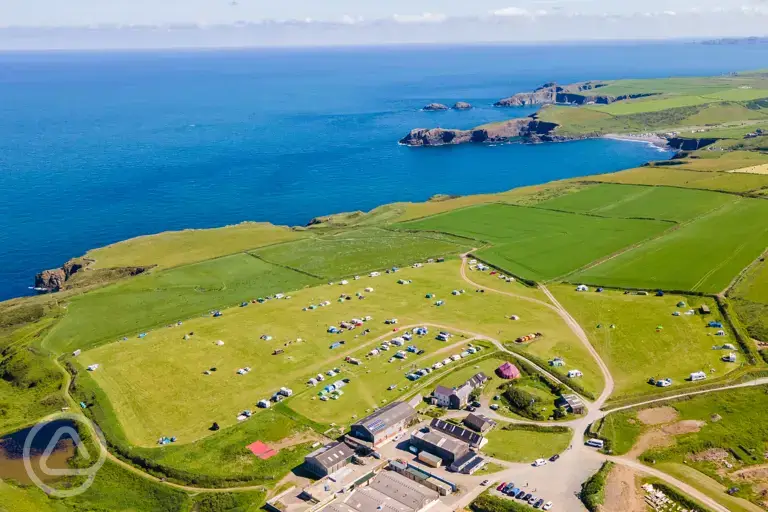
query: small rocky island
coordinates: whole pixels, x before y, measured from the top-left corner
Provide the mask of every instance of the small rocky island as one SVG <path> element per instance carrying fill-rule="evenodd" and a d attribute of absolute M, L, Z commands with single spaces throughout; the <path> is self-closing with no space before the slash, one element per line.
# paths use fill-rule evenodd
<path fill-rule="evenodd" d="M 443 104 L 439 103 L 431 103 L 425 106 L 424 106 L 422 110 L 425 111 L 444 111 L 449 110 L 449 107 Z"/>
<path fill-rule="evenodd" d="M 453 109 L 458 110 L 469 110 L 473 108 L 471 104 L 467 102 L 461 101 L 459 101 L 454 104 Z"/>

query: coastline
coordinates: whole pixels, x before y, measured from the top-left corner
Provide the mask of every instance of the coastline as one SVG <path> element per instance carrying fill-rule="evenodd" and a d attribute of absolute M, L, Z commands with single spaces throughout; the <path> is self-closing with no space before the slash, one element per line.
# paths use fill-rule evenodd
<path fill-rule="evenodd" d="M 669 143 L 669 140 L 663 137 L 653 133 L 649 133 L 645 134 L 606 134 L 601 136 L 600 138 L 614 140 L 647 144 L 662 149 L 672 149 Z"/>

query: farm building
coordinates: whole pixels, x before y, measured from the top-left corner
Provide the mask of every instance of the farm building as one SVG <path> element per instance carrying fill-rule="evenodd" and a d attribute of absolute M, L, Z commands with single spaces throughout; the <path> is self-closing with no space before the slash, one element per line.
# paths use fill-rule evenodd
<path fill-rule="evenodd" d="M 492 429 L 496 424 L 496 422 L 492 420 L 481 414 L 477 414 L 471 413 L 463 420 L 463 424 L 467 427 L 473 430 L 482 434 L 486 433 Z"/>
<path fill-rule="evenodd" d="M 483 467 L 487 461 L 482 457 L 471 450 L 461 457 L 457 459 L 449 466 L 448 470 L 453 472 L 462 473 L 470 475 Z"/>
<path fill-rule="evenodd" d="M 420 450 L 426 451 L 441 458 L 446 464 L 450 464 L 455 460 L 460 458 L 470 451 L 469 445 L 465 442 L 434 430 L 427 428 L 420 431 L 414 432 L 411 437 L 410 444 Z"/>
<path fill-rule="evenodd" d="M 359 440 L 372 447 L 378 447 L 402 432 L 415 421 L 417 415 L 415 410 L 412 406 L 405 402 L 392 402 L 359 421 L 351 426 L 350 436 Z"/>
<path fill-rule="evenodd" d="M 305 457 L 305 467 L 311 472 L 319 477 L 323 477 L 335 472 L 348 464 L 355 454 L 355 450 L 350 446 L 343 442 L 335 442 L 324 446 L 316 450 Z"/>
<path fill-rule="evenodd" d="M 704 315 L 712 313 L 708 305 L 701 305 L 699 309 L 700 314 Z"/>
<path fill-rule="evenodd" d="M 568 394 L 566 395 L 562 395 L 560 401 L 568 410 L 570 412 L 574 414 L 584 414 L 586 410 L 585 404 L 580 397 L 574 394 Z"/>
<path fill-rule="evenodd" d="M 487 441 L 482 434 L 455 424 L 435 418 L 431 421 L 430 426 L 431 429 L 450 436 L 466 443 L 473 448 L 480 448 L 487 443 Z"/>
<path fill-rule="evenodd" d="M 516 379 L 520 377 L 520 372 L 518 368 L 509 362 L 505 362 L 495 370 L 498 376 L 504 379 Z"/>
<path fill-rule="evenodd" d="M 321 512 L 419 512 L 428 508 L 438 500 L 439 496 L 438 492 L 426 486 L 395 471 L 382 471 L 373 478 L 368 485 L 361 484 L 353 492 L 346 494 L 340 494 L 338 498 L 322 509 Z"/>

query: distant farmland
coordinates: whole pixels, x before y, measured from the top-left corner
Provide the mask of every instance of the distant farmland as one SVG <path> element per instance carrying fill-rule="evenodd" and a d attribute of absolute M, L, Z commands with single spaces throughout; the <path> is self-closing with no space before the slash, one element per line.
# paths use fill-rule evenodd
<path fill-rule="evenodd" d="M 768 244 L 768 225 L 764 221 L 768 212 L 768 202 L 751 199 L 738 200 L 677 230 L 576 275 L 574 279 L 586 282 L 621 287 L 637 287 L 687 290 L 714 293 L 722 291 L 737 274 L 763 252 Z"/>
<path fill-rule="evenodd" d="M 522 277 L 538 280 L 552 279 L 574 271 L 592 262 L 633 244 L 657 235 L 671 227 L 672 223 L 650 220 L 616 219 L 500 204 L 492 204 L 468 208 L 400 225 L 408 229 L 445 232 L 490 243 L 492 247 L 479 251 L 478 255 L 490 263 Z"/>

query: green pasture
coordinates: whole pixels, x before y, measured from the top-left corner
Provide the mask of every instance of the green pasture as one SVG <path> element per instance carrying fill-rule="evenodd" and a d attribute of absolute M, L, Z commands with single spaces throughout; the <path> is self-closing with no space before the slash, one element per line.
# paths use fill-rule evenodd
<path fill-rule="evenodd" d="M 469 364 L 459 369 L 452 371 L 435 383 L 449 388 L 459 387 L 477 373 L 482 372 L 491 379 L 484 388 L 484 394 L 492 394 L 497 387 L 505 381 L 496 376 L 495 371 L 500 365 L 512 357 L 499 353 L 491 357 L 487 357 L 474 364 Z"/>
<path fill-rule="evenodd" d="M 177 436 L 182 444 L 208 435 L 207 427 L 215 420 L 223 427 L 235 423 L 235 416 L 244 409 L 255 409 L 255 402 L 268 397 L 283 385 L 301 391 L 309 377 L 337 366 L 352 371 L 343 361 L 345 355 L 359 356 L 374 346 L 378 337 L 387 336 L 393 329 L 383 323 L 386 318 L 397 317 L 403 326 L 430 323 L 504 339 L 542 330 L 547 334 L 538 350 L 545 358 L 556 349 L 573 353 L 573 357 L 595 367 L 589 355 L 558 316 L 548 308 L 493 293 L 480 294 L 471 289 L 461 296 L 453 296 L 450 291 L 467 287 L 459 274 L 459 262 L 455 260 L 371 278 L 367 276 L 346 285 L 323 285 L 292 293 L 292 298 L 228 309 L 221 318 L 199 317 L 175 326 L 150 331 L 146 338 L 111 343 L 83 353 L 77 360 L 82 367 L 96 362 L 102 366 L 90 375 L 107 394 L 130 443 L 151 446 L 161 435 Z M 390 384 L 406 385 L 405 370 L 381 357 L 366 363 L 374 371 L 351 382 L 340 401 L 307 401 L 295 396 L 285 404 L 318 421 L 333 420 L 326 412 L 342 406 L 347 417 L 361 415 L 381 399 L 392 399 L 386 389 Z M 338 336 L 326 333 L 327 327 L 352 318 L 371 315 L 370 334 L 362 337 L 360 328 Z M 354 297 L 355 292 L 363 292 L 367 299 L 337 302 L 340 293 Z M 426 358 L 433 357 L 437 342 L 425 341 Z M 328 300 L 332 305 L 307 312 L 302 308 Z M 255 370 L 246 376 L 237 375 L 235 370 L 248 366 Z M 347 344 L 331 351 L 329 345 L 342 339 Z M 413 284 L 399 285 L 398 279 L 413 279 Z M 218 369 L 211 376 L 202 373 L 211 366 Z M 514 323 L 507 317 L 517 313 L 522 319 Z M 446 301 L 443 307 L 433 305 L 438 298 Z M 189 341 L 182 338 L 187 332 L 195 332 Z M 269 341 L 258 339 L 265 334 L 274 337 Z M 426 293 L 436 294 L 436 299 L 425 299 Z M 275 349 L 285 350 L 281 355 L 271 355 Z M 372 293 L 362 291 L 369 286 L 376 290 Z M 603 384 L 598 380 L 593 391 Z M 226 343 L 217 347 L 216 340 Z"/>
<path fill-rule="evenodd" d="M 611 81 L 607 86 L 596 89 L 596 93 L 617 96 L 627 94 L 632 94 L 653 92 L 662 94 L 693 95 L 700 95 L 715 94 L 719 92 L 729 90 L 744 84 L 760 83 L 760 80 L 748 79 L 740 79 L 716 77 L 688 77 L 682 78 L 642 79 L 632 79 Z"/>
<path fill-rule="evenodd" d="M 724 290 L 738 273 L 760 255 L 768 244 L 768 224 L 758 221 L 768 215 L 768 203 L 754 199 L 739 199 L 670 233 L 641 245 L 610 260 L 575 275 L 571 280 L 617 287 L 657 288 L 715 293 Z"/>
<path fill-rule="evenodd" d="M 757 505 L 737 496 L 732 496 L 727 494 L 728 487 L 716 479 L 706 475 L 685 464 L 679 463 L 666 463 L 657 464 L 656 468 L 682 481 L 687 483 L 701 492 L 727 508 L 730 512 L 761 512 L 765 510 Z"/>
<path fill-rule="evenodd" d="M 693 95 L 681 95 L 683 96 L 663 97 L 659 98 L 655 97 L 651 97 L 622 101 L 606 105 L 583 107 L 616 116 L 620 116 L 652 112 L 658 112 L 677 108 L 697 106 L 718 101 L 719 100 Z"/>
<path fill-rule="evenodd" d="M 690 158 L 681 160 L 682 164 L 673 166 L 678 169 L 697 171 L 711 171 L 709 172 L 736 170 L 763 164 L 768 163 L 768 155 L 757 152 L 749 151 L 733 151 L 731 152 L 717 152 L 711 153 L 712 158 Z"/>
<path fill-rule="evenodd" d="M 725 102 L 723 103 L 712 103 L 704 106 L 696 113 L 687 118 L 681 122 L 680 126 L 687 127 L 709 127 L 713 126 L 717 127 L 737 123 L 742 124 L 747 121 L 756 120 L 766 120 L 768 117 L 761 111 L 750 109 L 743 105 L 738 103 Z M 717 138 L 717 134 L 713 131 L 708 130 L 705 132 L 690 133 L 682 132 L 680 136 L 700 137 Z"/>
<path fill-rule="evenodd" d="M 643 394 L 652 394 L 670 389 L 652 386 L 647 383 L 648 378 L 672 378 L 672 388 L 691 386 L 685 380 L 692 372 L 704 371 L 712 378 L 721 376 L 740 367 L 746 358 L 739 352 L 737 363 L 724 363 L 720 358 L 731 351 L 713 350 L 713 346 L 728 343 L 738 346 L 733 333 L 726 329 L 728 335 L 724 337 L 713 336 L 717 329 L 707 328 L 707 322 L 721 319 L 713 299 L 666 294 L 665 297 L 626 295 L 622 292 L 609 290 L 602 292 L 576 292 L 573 286 L 561 285 L 552 288 L 558 299 L 585 330 L 590 340 L 608 366 L 615 382 L 614 398 Z M 686 310 L 698 308 L 702 304 L 708 305 L 714 312 L 710 315 L 683 315 Z M 679 308 L 675 305 L 682 301 L 686 307 Z M 677 318 L 671 314 L 676 311 L 682 313 Z M 663 326 L 662 330 L 657 333 L 656 326 Z M 717 372 L 710 374 L 712 367 Z"/>
<path fill-rule="evenodd" d="M 768 175 L 733 173 L 697 172 L 670 167 L 642 167 L 589 178 L 592 180 L 602 182 L 613 183 L 647 185 L 660 185 L 737 193 L 755 190 L 768 186 Z"/>
<path fill-rule="evenodd" d="M 135 338 L 140 332 L 208 313 L 213 310 L 271 294 L 295 290 L 320 282 L 316 278 L 285 268 L 269 264 L 247 254 L 238 254 L 204 262 L 141 276 L 73 298 L 68 304 L 66 315 L 53 329 L 45 341 L 45 347 L 56 353 L 88 348 L 125 337 Z"/>
<path fill-rule="evenodd" d="M 710 93 L 709 92 L 705 97 L 723 101 L 736 101 L 738 102 L 754 100 L 768 97 L 768 89 L 753 88 L 740 88 Z"/>
<path fill-rule="evenodd" d="M 537 205 L 542 208 L 616 218 L 634 218 L 663 220 L 675 222 L 683 222 L 695 218 L 734 200 L 733 196 L 712 192 L 693 190 L 687 190 L 669 187 L 636 186 L 609 184 L 599 184 Z"/>
<path fill-rule="evenodd" d="M 749 333 L 753 338 L 763 341 L 768 340 L 768 266 L 764 261 L 760 261 L 743 276 L 729 293 L 732 302 L 741 321 L 746 327 Z"/>
<path fill-rule="evenodd" d="M 480 287 L 488 292 L 493 293 L 492 290 L 524 296 L 540 300 L 544 302 L 548 302 L 547 297 L 538 287 L 528 286 L 515 279 L 515 281 L 509 283 L 499 277 L 501 275 L 508 276 L 502 271 L 495 271 L 498 273 L 491 275 L 492 271 L 481 271 L 473 270 L 472 266 L 467 263 L 466 272 L 467 278 Z M 470 257 L 468 261 L 473 260 Z"/>
<path fill-rule="evenodd" d="M 674 436 L 674 443 L 671 447 L 651 449 L 642 456 L 644 460 L 655 460 L 657 468 L 674 475 L 697 487 L 703 482 L 715 480 L 722 491 L 731 486 L 740 487 L 739 497 L 755 500 L 760 498 L 748 481 L 734 477 L 732 473 L 737 470 L 766 464 L 765 453 L 768 446 L 768 421 L 763 413 L 761 404 L 765 403 L 768 391 L 767 386 L 757 386 L 709 393 L 667 403 L 680 413 L 676 421 L 693 420 L 701 422 L 700 431 Z M 640 434 L 656 427 L 643 425 L 636 417 L 636 410 L 607 415 L 600 435 L 611 441 L 617 453 L 626 452 Z M 728 471 L 723 471 L 723 466 L 714 462 L 691 460 L 691 456 L 711 449 L 723 449 L 727 454 L 727 459 L 732 466 Z M 758 510 L 740 500 L 734 499 L 733 505 L 740 504 L 735 510 Z"/>
<path fill-rule="evenodd" d="M 657 235 L 669 228 L 669 223 L 646 220 L 629 220 L 604 218 L 501 204 L 493 204 L 464 209 L 401 225 L 407 229 L 445 232 L 491 243 L 491 247 L 475 252 L 478 256 L 493 265 L 519 276 L 537 280 L 550 279 L 566 274 L 625 247 Z"/>
<path fill-rule="evenodd" d="M 264 246 L 296 239 L 307 235 L 301 231 L 296 231 L 284 226 L 277 226 L 266 223 L 253 223 L 249 222 L 215 229 L 194 229 L 163 233 L 138 237 L 89 251 L 84 257 L 95 260 L 92 267 L 100 269 L 118 267 L 155 265 L 159 268 L 167 268 L 199 262 Z"/>
<path fill-rule="evenodd" d="M 511 462 L 532 462 L 539 458 L 548 458 L 554 454 L 559 454 L 566 450 L 571 443 L 572 433 L 571 429 L 564 427 L 539 427 L 531 425 L 521 425 L 501 423 L 485 436 L 489 441 L 482 451 L 489 456 L 495 458 Z"/>
<path fill-rule="evenodd" d="M 374 228 L 363 228 L 285 244 L 275 245 L 253 252 L 259 258 L 272 263 L 301 271 L 325 279 L 346 277 L 394 266 L 404 266 L 436 257 L 454 256 L 471 248 L 468 241 L 455 238 L 448 235 L 427 233 L 411 233 Z"/>

